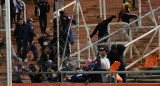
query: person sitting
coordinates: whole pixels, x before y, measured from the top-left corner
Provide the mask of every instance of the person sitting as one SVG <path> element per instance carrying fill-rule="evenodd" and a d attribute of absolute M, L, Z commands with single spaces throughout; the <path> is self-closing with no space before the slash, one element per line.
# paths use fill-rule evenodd
<path fill-rule="evenodd" d="M 27 67 L 29 67 L 29 72 L 30 72 L 29 76 L 31 80 L 31 83 L 40 83 L 44 81 L 45 79 L 45 77 L 41 74 L 39 74 L 40 70 L 33 64 L 31 64 Z M 30 74 L 33 72 L 35 72 L 35 74 Z"/>
<path fill-rule="evenodd" d="M 23 81 L 21 79 L 21 74 L 20 73 L 22 72 L 24 76 L 24 72 L 28 70 L 22 65 L 22 59 L 21 58 L 17 58 L 16 60 L 16 64 L 14 65 L 13 70 L 14 73 L 12 74 L 13 78 L 12 76 L 12 82 L 15 83 L 23 83 Z"/>

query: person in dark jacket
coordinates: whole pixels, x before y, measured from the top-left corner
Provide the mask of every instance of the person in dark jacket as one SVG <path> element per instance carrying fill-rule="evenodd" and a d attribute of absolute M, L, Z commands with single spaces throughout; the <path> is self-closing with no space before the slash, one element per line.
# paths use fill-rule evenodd
<path fill-rule="evenodd" d="M 98 30 L 98 39 L 100 39 L 105 36 L 109 35 L 108 30 L 108 25 L 112 20 L 112 19 L 116 17 L 114 14 L 113 16 L 112 16 L 107 19 L 102 21 L 102 17 L 98 16 L 97 15 L 98 24 L 90 36 L 91 39 L 97 32 Z M 98 48 L 103 47 L 107 48 L 106 49 L 106 52 L 108 52 L 108 47 L 106 46 L 98 46 Z M 104 40 L 100 43 L 104 42 L 107 42 L 107 38 L 106 40 Z"/>
<path fill-rule="evenodd" d="M 50 9 L 50 7 L 48 3 L 49 2 L 47 2 L 44 0 L 40 0 L 37 4 L 35 8 L 35 14 L 37 17 L 37 8 L 39 12 L 39 22 L 41 30 L 42 35 L 44 33 L 46 33 L 47 21 L 47 13 L 49 13 Z"/>
<path fill-rule="evenodd" d="M 27 67 L 29 67 L 29 72 L 35 72 L 35 74 L 29 74 L 30 80 L 31 78 L 31 83 L 40 83 L 44 81 L 45 77 L 41 74 L 39 74 L 39 72 L 40 70 L 36 68 L 34 64 L 31 64 Z"/>
<path fill-rule="evenodd" d="M 76 24 L 76 20 L 72 19 L 70 18 L 72 17 L 70 17 L 63 12 L 65 11 L 60 11 L 60 21 L 59 28 L 60 26 L 59 31 L 60 45 L 60 46 L 62 49 L 60 53 L 62 57 L 63 51 L 64 47 L 65 49 L 65 43 L 67 38 L 67 34 L 68 36 L 68 37 L 66 48 L 65 55 L 67 58 L 67 59 L 70 58 L 70 49 L 69 44 L 73 45 L 74 43 L 75 37 L 71 27 L 70 26 L 69 36 L 68 34 L 68 30 L 69 30 L 70 23 Z M 57 21 L 56 23 L 57 19 L 54 19 L 53 23 L 54 21 L 54 40 L 58 40 L 56 39 L 57 37 Z"/>
<path fill-rule="evenodd" d="M 14 33 L 14 38 L 16 38 L 17 46 L 17 51 L 18 57 L 21 57 L 22 56 L 21 52 L 21 48 L 23 45 L 23 30 L 27 28 L 25 23 L 21 18 L 18 20 L 18 24 L 17 22 L 16 27 Z"/>
<path fill-rule="evenodd" d="M 27 20 L 27 26 L 26 24 L 27 28 L 23 30 L 23 51 L 22 55 L 23 61 L 27 58 L 27 55 L 30 50 L 32 51 L 34 55 L 34 59 L 32 60 L 37 61 L 38 57 L 38 50 L 34 43 L 33 44 L 33 39 L 36 35 L 37 36 L 35 32 L 34 31 L 34 25 L 33 27 L 32 22 L 34 22 L 34 20 L 30 18 Z"/>
<path fill-rule="evenodd" d="M 124 45 L 119 44 L 115 44 L 111 46 L 111 50 L 108 52 L 107 57 L 109 58 L 111 65 L 116 61 L 119 61 L 121 64 L 118 70 L 119 71 L 125 71 L 125 63 L 123 55 L 123 53 L 125 49 Z M 122 77 L 124 83 L 125 81 L 126 83 L 126 74 L 118 74 Z"/>

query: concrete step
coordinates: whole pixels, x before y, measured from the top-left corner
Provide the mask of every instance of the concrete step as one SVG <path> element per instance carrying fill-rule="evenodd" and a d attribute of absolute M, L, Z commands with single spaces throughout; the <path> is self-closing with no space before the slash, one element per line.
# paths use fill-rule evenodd
<path fill-rule="evenodd" d="M 137 80 L 133 79 L 127 79 L 127 83 L 160 83 L 160 79 L 135 79 Z"/>

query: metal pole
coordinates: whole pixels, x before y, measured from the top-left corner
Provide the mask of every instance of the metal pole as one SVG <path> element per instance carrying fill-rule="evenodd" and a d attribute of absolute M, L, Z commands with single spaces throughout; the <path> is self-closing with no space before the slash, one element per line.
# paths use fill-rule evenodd
<path fill-rule="evenodd" d="M 76 18 L 77 22 L 76 26 L 77 36 L 77 44 L 78 58 L 78 63 L 77 64 L 79 68 L 80 66 L 80 61 L 79 63 L 80 57 L 80 52 L 78 51 L 80 51 L 79 38 L 79 0 L 77 0 L 76 5 Z"/>
<path fill-rule="evenodd" d="M 153 29 L 141 36 L 132 41 L 125 45 L 125 47 L 126 47 L 137 41 L 142 38 L 153 32 L 158 29 L 159 29 L 160 26 L 157 27 Z"/>
<path fill-rule="evenodd" d="M 151 5 L 150 0 L 148 0 L 148 1 L 150 8 L 153 18 L 155 25 L 158 26 L 158 25 L 155 18 L 153 10 Z"/>
<path fill-rule="evenodd" d="M 103 8 L 104 16 L 104 20 L 106 20 L 106 11 L 105 0 L 103 0 Z"/>
<path fill-rule="evenodd" d="M 136 60 L 132 63 L 127 66 L 126 65 L 126 69 L 128 69 L 137 63 L 137 62 L 141 61 L 142 58 L 140 58 Z M 148 53 L 143 56 L 143 58 L 147 57 L 148 56 L 158 50 L 159 50 L 159 47 L 157 47 L 157 48 Z"/>
<path fill-rule="evenodd" d="M 100 15 L 102 18 L 102 2 L 103 1 L 99 0 L 99 3 Z"/>
<path fill-rule="evenodd" d="M 141 13 L 141 0 L 139 0 L 139 5 L 138 3 L 139 9 L 139 20 L 140 18 L 139 22 L 139 26 L 142 26 L 141 15 L 142 11 Z"/>
<path fill-rule="evenodd" d="M 80 3 L 79 3 L 79 8 L 80 8 L 80 10 L 84 24 L 86 28 L 86 32 L 87 32 L 87 39 L 90 44 L 90 45 L 93 45 L 90 38 L 90 40 L 89 31 L 87 27 L 84 16 L 83 16 L 83 12 Z M 94 56 L 94 58 L 96 58 L 96 56 L 93 48 L 93 46 L 91 46 L 92 52 L 93 52 L 93 56 Z M 80 50 L 79 52 L 81 52 Z M 89 46 L 89 45 L 88 45 Z M 88 48 L 89 48 L 89 47 Z"/>
<path fill-rule="evenodd" d="M 0 29 L 2 29 L 2 15 L 1 4 L 0 5 Z"/>
<path fill-rule="evenodd" d="M 60 59 L 59 46 L 60 48 L 59 43 L 59 14 L 60 16 L 59 11 L 57 11 L 57 53 L 58 65 L 58 71 L 60 71 Z"/>
<path fill-rule="evenodd" d="M 11 26 L 10 21 L 10 0 L 5 0 L 6 10 L 6 52 L 7 56 L 6 54 L 7 58 L 7 86 L 12 86 L 12 68 L 11 53 L 11 33 L 10 28 L 11 30 L 10 24 Z"/>

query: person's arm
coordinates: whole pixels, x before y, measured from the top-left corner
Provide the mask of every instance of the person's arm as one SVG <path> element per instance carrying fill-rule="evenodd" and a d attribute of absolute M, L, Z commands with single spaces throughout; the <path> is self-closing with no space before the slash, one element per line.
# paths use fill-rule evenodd
<path fill-rule="evenodd" d="M 97 58 L 94 63 L 95 63 L 95 67 L 96 71 L 105 71 L 107 70 L 101 67 L 101 63 L 100 59 Z"/>
<path fill-rule="evenodd" d="M 18 24 L 16 24 L 16 27 L 14 31 L 13 37 L 15 38 L 17 35 L 18 28 Z"/>
<path fill-rule="evenodd" d="M 98 24 L 90 36 L 91 39 L 96 33 L 99 29 L 99 25 Z"/>
<path fill-rule="evenodd" d="M 33 36 L 37 36 L 34 30 L 34 27 L 32 26 L 30 26 L 30 34 L 31 32 Z"/>
<path fill-rule="evenodd" d="M 109 23 L 113 20 L 112 19 L 116 17 L 117 16 L 113 15 L 106 20 L 104 20 L 105 23 Z"/>
<path fill-rule="evenodd" d="M 118 19 L 118 23 L 120 21 L 121 17 L 121 10 L 118 15 L 119 15 Z"/>
<path fill-rule="evenodd" d="M 77 24 L 76 20 L 72 19 L 72 23 L 76 25 Z"/>
<path fill-rule="evenodd" d="M 42 36 L 38 38 L 38 41 L 41 47 L 43 47 L 43 45 L 44 39 L 43 41 L 44 37 L 45 36 Z"/>
<path fill-rule="evenodd" d="M 37 16 L 37 15 L 38 3 L 35 7 L 35 16 Z"/>

